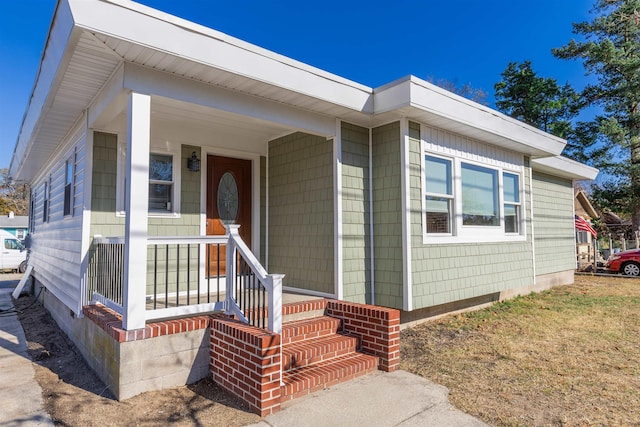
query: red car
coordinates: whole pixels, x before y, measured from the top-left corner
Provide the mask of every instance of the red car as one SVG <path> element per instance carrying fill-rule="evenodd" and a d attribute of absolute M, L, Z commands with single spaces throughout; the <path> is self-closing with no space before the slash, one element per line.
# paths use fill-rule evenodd
<path fill-rule="evenodd" d="M 629 276 L 640 276 L 640 249 L 633 249 L 611 255 L 608 260 L 605 266 L 608 271 L 614 273 L 622 273 Z"/>

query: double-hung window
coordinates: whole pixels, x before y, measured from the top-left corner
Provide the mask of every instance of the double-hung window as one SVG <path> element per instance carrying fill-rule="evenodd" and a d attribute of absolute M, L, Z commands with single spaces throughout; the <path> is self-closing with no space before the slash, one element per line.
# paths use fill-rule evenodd
<path fill-rule="evenodd" d="M 44 182 L 43 197 L 43 214 L 42 216 L 43 220 L 43 224 L 49 222 L 50 199 L 51 181 L 51 177 L 49 177 L 47 181 Z"/>
<path fill-rule="evenodd" d="M 173 155 L 151 153 L 149 163 L 149 212 L 163 212 L 172 211 L 174 181 L 173 176 Z"/>
<path fill-rule="evenodd" d="M 63 215 L 68 216 L 73 214 L 72 209 L 73 200 L 74 196 L 73 194 L 74 178 L 75 173 L 74 172 L 74 155 L 66 161 L 65 166 L 65 177 L 64 194 L 64 198 Z"/>
<path fill-rule="evenodd" d="M 519 175 L 511 173 L 504 172 L 503 177 L 504 216 L 505 230 L 506 233 L 519 233 L 519 225 L 521 216 L 520 209 L 520 198 Z"/>
<path fill-rule="evenodd" d="M 448 159 L 427 155 L 425 156 L 426 184 L 425 206 L 426 208 L 426 223 L 427 233 L 452 234 L 453 191 L 452 182 L 452 161 Z"/>
<path fill-rule="evenodd" d="M 150 216 L 161 217 L 179 217 L 180 207 L 180 178 L 181 170 L 180 163 L 180 147 L 169 144 L 162 145 L 152 145 L 149 155 L 148 196 L 148 212 Z M 118 152 L 117 173 L 118 177 L 116 190 L 117 196 L 116 209 L 117 215 L 124 216 L 127 193 L 127 185 L 128 179 L 126 175 L 128 155 L 125 142 L 121 140 L 118 144 Z"/>

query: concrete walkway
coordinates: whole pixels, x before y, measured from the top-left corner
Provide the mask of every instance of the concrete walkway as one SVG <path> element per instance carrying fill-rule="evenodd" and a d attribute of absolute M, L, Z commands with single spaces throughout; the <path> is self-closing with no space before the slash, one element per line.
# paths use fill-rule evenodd
<path fill-rule="evenodd" d="M 32 362 L 27 352 L 27 345 L 24 332 L 15 312 L 13 312 L 11 293 L 19 281 L 19 276 L 0 273 L 0 409 L 0 425 L 7 427 L 53 426 L 54 425 L 49 415 L 43 409 L 42 391 L 34 376 L 35 372 Z"/>
<path fill-rule="evenodd" d="M 309 396 L 291 401 L 284 405 L 280 412 L 266 417 L 263 421 L 249 427 L 331 427 L 338 426 L 345 427 L 376 426 L 383 427 L 390 426 L 413 427 L 461 427 L 468 426 L 473 427 L 488 426 L 477 419 L 454 408 L 449 402 L 447 388 L 405 371 L 398 371 L 391 373 L 377 372 L 321 391 Z"/>

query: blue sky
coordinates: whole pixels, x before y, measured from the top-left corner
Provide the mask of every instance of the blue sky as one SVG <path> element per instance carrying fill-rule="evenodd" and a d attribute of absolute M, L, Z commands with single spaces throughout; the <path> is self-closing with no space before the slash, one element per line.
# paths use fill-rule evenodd
<path fill-rule="evenodd" d="M 581 63 L 557 60 L 551 54 L 551 48 L 563 45 L 573 37 L 571 23 L 589 20 L 593 0 L 486 0 L 404 0 L 386 1 L 372 0 L 274 1 L 210 0 L 141 0 L 139 2 L 212 28 L 371 87 L 376 87 L 410 74 L 423 78 L 446 79 L 462 85 L 467 83 L 488 93 L 492 104 L 493 87 L 509 62 L 531 60 L 535 71 L 542 76 L 556 78 L 561 85 L 568 81 L 577 88 L 583 87 L 586 81 Z M 0 55 L 3 59 L 0 69 L 0 168 L 8 167 L 32 88 L 55 6 L 57 0 L 0 0 Z"/>

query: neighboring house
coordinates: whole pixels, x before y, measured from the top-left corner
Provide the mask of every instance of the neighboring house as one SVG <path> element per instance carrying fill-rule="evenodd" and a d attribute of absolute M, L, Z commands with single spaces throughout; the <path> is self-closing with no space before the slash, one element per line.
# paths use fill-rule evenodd
<path fill-rule="evenodd" d="M 238 395 L 251 387 L 234 383 L 217 370 L 217 346 L 210 350 L 202 330 L 211 324 L 211 337 L 226 336 L 218 321 L 203 320 L 202 314 L 223 309 L 254 324 L 266 321 L 277 344 L 283 317 L 293 311 L 280 309 L 280 287 L 310 297 L 330 297 L 345 303 L 322 302 L 327 313 L 359 313 L 356 330 L 366 333 L 366 319 L 374 313 L 394 321 L 398 309 L 405 324 L 433 315 L 573 281 L 575 262 L 573 180 L 594 179 L 598 171 L 560 156 L 566 142 L 411 75 L 374 89 L 176 17 L 124 0 L 61 0 L 57 6 L 34 89 L 12 159 L 10 173 L 17 181 L 30 183 L 32 190 L 32 239 L 30 263 L 35 287 L 46 287 L 45 304 L 78 346 L 88 361 L 119 398 L 198 379 L 212 370 L 215 379 Z M 399 345 L 393 324 L 390 338 L 376 338 L 368 351 L 387 346 L 393 357 L 380 356 L 382 369 L 395 370 Z M 254 308 L 262 295 L 253 290 L 267 289 L 269 308 Z M 242 329 L 234 337 L 255 333 Z M 256 406 L 263 415 L 273 409 Z M 168 369 L 179 364 L 182 371 Z"/>
<path fill-rule="evenodd" d="M 20 240 L 24 240 L 28 234 L 29 220 L 29 216 L 16 216 L 13 212 L 9 212 L 9 214 L 5 216 L 0 216 L 0 229 L 8 232 L 12 234 Z"/>
<path fill-rule="evenodd" d="M 583 270 L 595 268 L 594 264 L 597 259 L 597 241 L 596 239 L 597 235 L 591 224 L 592 220 L 599 217 L 597 212 L 582 189 L 574 188 L 574 206 L 576 218 L 576 231 L 575 229 L 577 265 L 578 270 Z"/>

